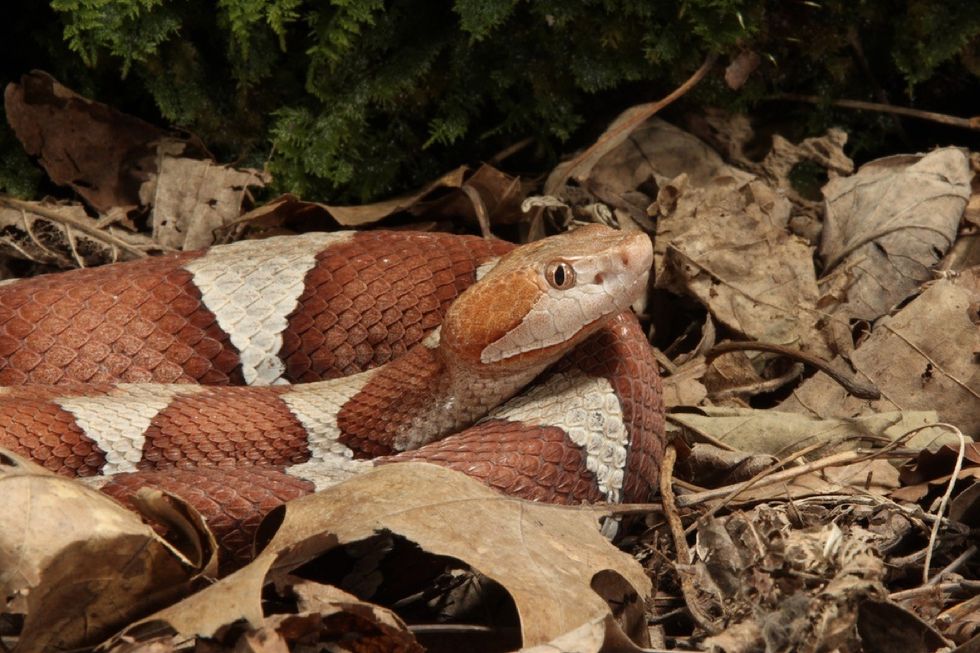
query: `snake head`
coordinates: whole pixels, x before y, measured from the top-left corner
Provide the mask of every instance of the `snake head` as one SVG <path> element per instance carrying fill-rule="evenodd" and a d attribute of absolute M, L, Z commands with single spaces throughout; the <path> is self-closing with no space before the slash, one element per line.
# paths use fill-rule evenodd
<path fill-rule="evenodd" d="M 460 361 L 475 366 L 514 367 L 549 364 L 557 359 L 639 298 L 645 290 L 653 259 L 652 244 L 648 236 L 639 232 L 625 232 L 595 224 L 519 247 L 506 255 L 478 282 L 462 293 L 451 306 L 443 323 L 440 345 Z"/>

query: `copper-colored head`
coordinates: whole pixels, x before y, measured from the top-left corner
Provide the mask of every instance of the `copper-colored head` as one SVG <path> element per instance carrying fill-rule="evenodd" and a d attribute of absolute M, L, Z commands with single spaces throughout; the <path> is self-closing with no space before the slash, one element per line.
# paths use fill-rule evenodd
<path fill-rule="evenodd" d="M 608 319 L 629 307 L 645 290 L 653 257 L 651 240 L 643 233 L 618 231 L 601 225 L 591 225 L 520 247 L 504 257 L 481 281 L 465 291 L 452 305 L 444 321 L 441 336 L 442 346 L 463 362 L 481 366 L 535 364 L 542 359 L 554 360 L 592 333 Z"/>

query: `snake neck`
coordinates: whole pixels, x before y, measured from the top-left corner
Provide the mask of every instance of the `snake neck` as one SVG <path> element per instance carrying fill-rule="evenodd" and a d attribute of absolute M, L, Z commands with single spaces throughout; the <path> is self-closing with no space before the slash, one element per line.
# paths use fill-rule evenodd
<path fill-rule="evenodd" d="M 451 351 L 438 345 L 437 336 L 416 347 L 401 358 L 380 368 L 343 379 L 308 384 L 298 391 L 321 402 L 332 402 L 336 410 L 336 421 L 326 426 L 326 431 L 333 431 L 337 441 L 359 458 L 386 455 L 417 448 L 473 423 L 516 394 L 546 368 L 553 361 L 545 360 L 515 368 L 506 368 L 465 364 L 454 357 Z M 295 389 L 286 397 L 297 395 Z"/>

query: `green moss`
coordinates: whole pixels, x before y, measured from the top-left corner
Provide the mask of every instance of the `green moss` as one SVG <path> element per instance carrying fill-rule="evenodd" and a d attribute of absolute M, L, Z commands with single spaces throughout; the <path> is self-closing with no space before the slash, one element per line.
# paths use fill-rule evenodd
<path fill-rule="evenodd" d="M 5 117 L 0 129 L 0 192 L 25 199 L 33 198 L 42 181 L 42 171 L 27 157 L 10 128 L 6 125 L 5 116 L 1 110 L 0 115 Z"/>
<path fill-rule="evenodd" d="M 710 51 L 732 57 L 745 48 L 757 51 L 764 62 L 745 87 L 731 92 L 715 74 L 685 100 L 752 109 L 767 96 L 781 92 L 875 100 L 879 88 L 899 105 L 928 98 L 934 111 L 958 89 L 950 79 L 975 84 L 980 18 L 972 0 L 933 3 L 922 0 L 582 0 L 460 0 L 433 2 L 418 0 L 220 0 L 216 3 L 170 0 L 50 0 L 62 28 L 63 44 L 49 42 L 47 56 L 66 85 L 125 110 L 196 132 L 224 160 L 268 165 L 275 176 L 273 191 L 290 190 L 312 199 L 351 202 L 370 200 L 409 188 L 465 161 L 477 161 L 526 136 L 537 138 L 538 152 L 565 151 L 581 139 L 629 104 L 659 98 L 688 76 Z M 894 121 L 835 111 L 827 104 L 792 108 L 800 125 L 841 124 L 863 132 L 853 140 L 869 150 L 889 140 Z M 31 36 L 52 23 L 42 15 L 45 26 L 20 30 L 28 51 Z M 6 188 L 27 188 L 0 178 Z"/>

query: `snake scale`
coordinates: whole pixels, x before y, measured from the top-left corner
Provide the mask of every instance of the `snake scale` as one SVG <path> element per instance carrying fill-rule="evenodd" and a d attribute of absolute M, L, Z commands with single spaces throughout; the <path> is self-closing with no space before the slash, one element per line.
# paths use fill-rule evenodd
<path fill-rule="evenodd" d="M 653 254 L 648 236 L 592 225 L 520 247 L 469 236 L 398 231 L 314 233 L 245 241 L 208 249 L 19 280 L 0 288 L 0 445 L 65 475 L 83 477 L 125 503 L 139 487 L 157 487 L 182 497 L 203 514 L 232 562 L 245 560 L 260 518 L 278 504 L 333 484 L 368 466 L 403 460 L 424 461 L 457 469 L 515 497 L 558 503 L 648 500 L 656 490 L 664 429 L 660 382 L 649 346 L 629 305 L 644 292 Z"/>

